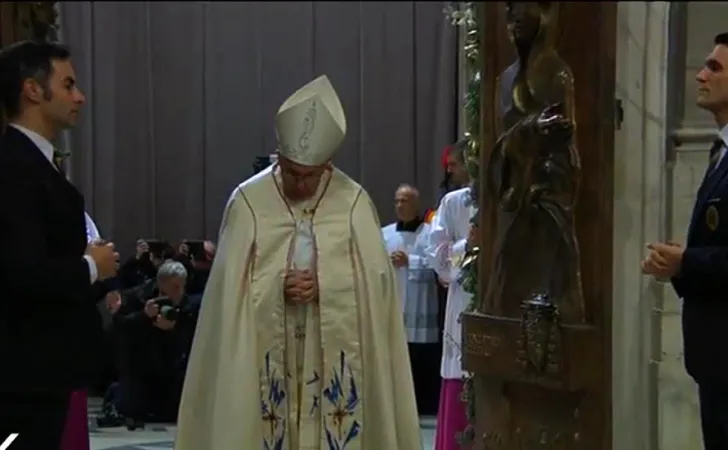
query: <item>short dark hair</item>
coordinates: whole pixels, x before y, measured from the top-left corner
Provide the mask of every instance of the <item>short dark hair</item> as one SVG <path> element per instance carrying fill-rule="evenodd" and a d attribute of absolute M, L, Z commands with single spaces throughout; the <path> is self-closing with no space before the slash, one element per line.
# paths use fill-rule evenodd
<path fill-rule="evenodd" d="M 53 72 L 52 60 L 68 60 L 71 56 L 70 50 L 65 46 L 57 43 L 42 41 L 21 41 L 8 46 L 0 52 L 0 97 L 5 114 L 9 118 L 17 117 L 20 113 L 20 100 L 25 80 L 31 78 L 47 89 L 49 80 Z M 45 95 L 49 95 L 48 90 Z"/>
<path fill-rule="evenodd" d="M 453 187 L 451 184 L 451 175 L 448 173 L 446 163 L 446 157 L 452 154 L 456 157 L 459 162 L 465 163 L 465 152 L 468 148 L 469 142 L 468 138 L 463 138 L 455 143 L 446 147 L 442 162 L 444 171 L 443 178 L 439 185 L 441 192 L 440 200 L 446 193 L 451 191 Z"/>
<path fill-rule="evenodd" d="M 714 44 L 717 45 L 724 45 L 728 46 L 728 32 L 717 34 L 714 39 Z"/>
<path fill-rule="evenodd" d="M 456 156 L 457 160 L 461 162 L 465 162 L 465 153 L 468 148 L 469 142 L 468 138 L 463 138 L 458 141 L 448 148 L 448 155 L 452 154 Z"/>

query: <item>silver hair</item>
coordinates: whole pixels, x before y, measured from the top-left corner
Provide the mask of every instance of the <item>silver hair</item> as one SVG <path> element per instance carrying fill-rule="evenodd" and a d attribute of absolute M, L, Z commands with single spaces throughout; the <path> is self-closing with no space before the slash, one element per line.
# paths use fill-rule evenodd
<path fill-rule="evenodd" d="M 186 269 L 182 263 L 170 259 L 165 261 L 159 268 L 157 274 L 157 279 L 173 277 L 171 278 L 186 278 L 188 274 Z"/>
<path fill-rule="evenodd" d="M 414 186 L 412 184 L 406 183 L 402 183 L 398 185 L 397 190 L 397 191 L 402 190 L 410 190 L 414 195 L 414 196 L 419 198 L 420 194 L 419 190 Z"/>

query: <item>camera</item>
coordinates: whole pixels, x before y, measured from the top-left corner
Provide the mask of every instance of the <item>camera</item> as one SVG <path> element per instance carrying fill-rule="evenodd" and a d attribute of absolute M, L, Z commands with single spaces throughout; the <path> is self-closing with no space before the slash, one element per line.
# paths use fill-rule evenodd
<path fill-rule="evenodd" d="M 154 300 L 159 309 L 159 315 L 165 319 L 171 321 L 176 321 L 179 316 L 180 308 L 173 303 L 168 297 L 161 297 Z"/>
<path fill-rule="evenodd" d="M 200 240 L 187 240 L 183 242 L 188 246 L 189 252 L 189 257 L 197 261 L 204 261 L 206 258 L 204 247 L 204 241 Z"/>
<path fill-rule="evenodd" d="M 174 254 L 174 250 L 169 243 L 163 240 L 155 239 L 144 239 L 147 244 L 148 250 L 142 257 L 146 259 L 151 259 L 152 257 L 164 260 L 168 258 Z"/>

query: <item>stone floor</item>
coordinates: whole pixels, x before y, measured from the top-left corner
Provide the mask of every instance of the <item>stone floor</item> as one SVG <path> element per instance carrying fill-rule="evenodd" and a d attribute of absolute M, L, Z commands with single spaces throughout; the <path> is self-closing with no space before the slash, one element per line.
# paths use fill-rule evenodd
<path fill-rule="evenodd" d="M 124 427 L 96 429 L 94 417 L 100 408 L 100 399 L 90 399 L 89 406 L 91 445 L 91 450 L 152 450 L 173 449 L 174 425 L 148 425 L 144 430 L 128 431 Z M 431 417 L 423 417 L 421 421 L 422 429 L 424 450 L 431 450 L 433 446 L 435 420 Z"/>

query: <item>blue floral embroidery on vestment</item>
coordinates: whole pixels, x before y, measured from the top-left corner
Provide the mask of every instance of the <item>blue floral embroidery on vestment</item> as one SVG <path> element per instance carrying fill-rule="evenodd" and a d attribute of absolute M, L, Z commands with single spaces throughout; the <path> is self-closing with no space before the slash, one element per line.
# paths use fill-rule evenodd
<path fill-rule="evenodd" d="M 332 376 L 328 381 L 328 385 L 322 392 L 323 397 L 331 407 L 331 412 L 327 413 L 325 420 L 324 427 L 328 450 L 345 450 L 348 444 L 356 439 L 361 434 L 361 424 L 355 419 L 351 419 L 359 405 L 358 389 L 351 368 L 347 363 L 345 353 L 341 350 L 339 368 L 332 368 Z"/>
<path fill-rule="evenodd" d="M 317 372 L 315 371 L 314 370 L 312 378 L 307 381 L 306 384 L 310 386 L 319 381 L 320 378 Z"/>
<path fill-rule="evenodd" d="M 309 412 L 309 416 L 314 416 L 316 409 L 320 407 L 320 395 L 315 395 L 315 393 L 312 397 L 312 404 Z M 306 386 L 312 386 L 316 384 L 320 380 L 320 376 L 315 370 L 311 379 L 305 382 Z"/>
<path fill-rule="evenodd" d="M 287 396 L 284 387 L 284 382 L 270 366 L 270 351 L 265 354 L 265 385 L 268 391 L 267 398 L 261 398 L 262 421 L 266 422 L 269 428 L 269 432 L 263 439 L 263 446 L 264 450 L 282 450 L 284 447 L 284 442 L 286 426 L 286 420 L 279 409 Z"/>

